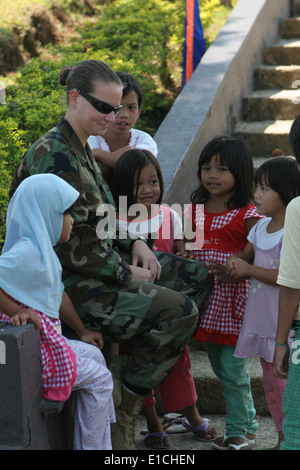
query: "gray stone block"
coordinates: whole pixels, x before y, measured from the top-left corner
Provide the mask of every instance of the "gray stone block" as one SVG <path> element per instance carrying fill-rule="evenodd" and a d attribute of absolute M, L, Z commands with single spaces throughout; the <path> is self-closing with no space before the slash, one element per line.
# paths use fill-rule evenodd
<path fill-rule="evenodd" d="M 0 323 L 0 449 L 20 449 L 45 450 L 50 449 L 50 443 L 47 420 L 43 419 L 40 409 L 40 405 L 42 398 L 42 374 L 40 348 L 40 334 L 32 324 L 16 327 L 6 323 Z"/>

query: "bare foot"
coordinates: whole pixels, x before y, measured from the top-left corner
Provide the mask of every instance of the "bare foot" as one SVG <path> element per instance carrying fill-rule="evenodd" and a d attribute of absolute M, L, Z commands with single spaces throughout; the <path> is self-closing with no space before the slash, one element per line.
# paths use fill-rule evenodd
<path fill-rule="evenodd" d="M 151 435 L 151 433 L 150 433 L 146 435 L 145 440 L 146 443 L 148 448 L 159 449 L 161 446 L 161 448 L 165 448 L 170 446 L 170 444 L 166 435 L 157 436 L 155 435 Z"/>

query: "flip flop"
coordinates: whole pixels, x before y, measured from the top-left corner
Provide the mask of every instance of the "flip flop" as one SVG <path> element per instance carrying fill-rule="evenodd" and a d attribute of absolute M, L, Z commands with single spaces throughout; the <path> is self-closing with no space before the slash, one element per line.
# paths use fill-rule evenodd
<path fill-rule="evenodd" d="M 185 433 L 189 431 L 183 426 L 181 422 L 182 418 L 184 415 L 183 414 L 175 413 L 168 413 L 164 415 L 161 425 L 162 424 L 163 431 L 164 431 L 168 434 Z M 141 434 L 145 435 L 149 433 L 148 429 L 145 428 L 141 430 Z"/>
<path fill-rule="evenodd" d="M 250 447 L 251 443 L 250 445 L 250 441 L 252 444 L 255 443 L 255 440 L 251 441 L 247 439 L 245 439 L 245 442 L 244 442 L 239 445 L 236 444 L 225 442 L 229 440 L 225 434 L 222 439 L 221 436 L 217 441 L 213 443 L 213 447 L 216 449 L 221 450 L 239 450 L 243 447 Z"/>
<path fill-rule="evenodd" d="M 217 437 L 211 437 L 210 439 L 206 439 L 199 436 L 198 432 L 206 432 L 204 433 L 209 434 L 207 431 L 209 426 L 209 422 L 207 421 L 206 421 L 200 425 L 192 427 L 186 417 L 182 417 L 182 425 L 187 429 L 192 432 L 197 440 L 204 442 L 210 442 L 215 441 Z"/>
<path fill-rule="evenodd" d="M 213 443 L 213 447 L 218 450 L 228 450 L 230 449 L 227 443 L 226 445 L 225 443 L 227 439 L 227 437 L 225 434 L 222 439 L 222 437 L 219 437 L 217 441 Z"/>
<path fill-rule="evenodd" d="M 169 413 L 164 415 L 162 423 L 163 430 L 169 434 L 176 433 L 181 433 L 188 432 L 188 431 L 182 424 L 182 419 L 184 415 L 176 413 Z"/>
<path fill-rule="evenodd" d="M 228 446 L 230 449 L 235 450 L 240 450 L 244 447 L 248 447 L 247 451 L 248 450 L 252 450 L 247 442 L 246 441 L 238 445 L 237 444 L 229 443 Z"/>
<path fill-rule="evenodd" d="M 167 435 L 165 432 L 153 432 L 147 434 L 144 439 L 145 444 L 147 447 L 148 448 L 155 450 L 164 449 L 168 449 L 170 448 L 170 444 L 163 444 L 163 439 L 168 436 Z M 154 437 L 159 438 L 162 444 L 163 445 L 153 446 L 149 445 L 148 441 L 150 437 Z"/>

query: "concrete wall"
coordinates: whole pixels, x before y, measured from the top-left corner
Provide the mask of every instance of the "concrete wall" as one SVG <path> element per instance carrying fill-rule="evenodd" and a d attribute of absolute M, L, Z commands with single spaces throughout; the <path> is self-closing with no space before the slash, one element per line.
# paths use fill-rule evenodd
<path fill-rule="evenodd" d="M 278 35 L 278 20 L 289 17 L 291 4 L 289 0 L 239 0 L 224 26 L 214 42 L 207 51 L 187 84 L 179 95 L 170 111 L 159 128 L 154 138 L 157 143 L 159 152 L 158 157 L 162 170 L 165 184 L 165 191 L 164 202 L 170 205 L 176 203 L 183 205 L 189 202 L 190 194 L 198 186 L 197 175 L 197 165 L 199 154 L 206 143 L 216 135 L 231 134 L 236 123 L 241 116 L 242 100 L 243 95 L 252 89 L 254 68 L 260 63 L 263 48 L 275 40 Z"/>
<path fill-rule="evenodd" d="M 4 347 L 2 351 L 0 369 L 0 449 L 45 449 L 49 448 L 47 427 L 46 422 L 41 419 L 40 412 L 40 404 L 42 397 L 42 389 L 41 360 L 39 343 L 40 343 L 39 333 L 32 324 L 21 327 L 15 327 L 9 324 L 0 324 L 0 341 Z"/>
<path fill-rule="evenodd" d="M 66 450 L 72 448 L 72 442 L 73 430 L 70 411 L 72 404 L 70 399 L 64 404 L 60 402 L 48 402 L 42 399 L 42 370 L 40 348 L 40 333 L 32 324 L 16 327 L 9 324 L 0 322 L 0 450 Z"/>

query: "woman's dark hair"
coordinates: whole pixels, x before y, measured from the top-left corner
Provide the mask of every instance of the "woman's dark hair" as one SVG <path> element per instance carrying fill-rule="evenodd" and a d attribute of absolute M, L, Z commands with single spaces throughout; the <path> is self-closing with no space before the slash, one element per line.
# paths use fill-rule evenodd
<path fill-rule="evenodd" d="M 201 185 L 191 194 L 191 201 L 195 203 L 204 203 L 208 201 L 210 197 L 210 193 L 204 188 L 201 182 L 201 171 L 203 165 L 210 162 L 212 157 L 216 156 L 220 159 L 220 164 L 228 166 L 230 172 L 233 176 L 235 181 L 235 194 L 227 201 L 227 208 L 240 208 L 251 202 L 253 198 L 253 165 L 252 156 L 248 146 L 245 141 L 237 138 L 225 136 L 221 136 L 213 139 L 205 146 L 200 155 L 198 163 L 198 170 L 197 175 Z"/>
<path fill-rule="evenodd" d="M 257 168 L 254 179 L 255 184 L 266 185 L 279 194 L 280 200 L 286 207 L 289 202 L 300 194 L 300 174 L 297 165 L 297 161 L 292 157 L 276 157 L 268 159 Z"/>
<path fill-rule="evenodd" d="M 95 82 L 99 80 L 108 83 L 112 82 L 122 86 L 122 84 L 117 74 L 112 70 L 110 66 L 103 62 L 98 60 L 85 60 L 72 67 L 70 66 L 64 66 L 61 70 L 59 76 L 60 85 L 66 86 L 67 93 L 74 88 L 81 90 L 89 94 L 93 91 Z"/>
<path fill-rule="evenodd" d="M 160 187 L 160 197 L 157 203 L 160 204 L 162 200 L 164 189 L 163 179 L 160 167 L 157 158 L 152 155 L 148 150 L 132 149 L 121 155 L 114 168 L 114 176 L 112 192 L 117 206 L 118 207 L 120 196 L 127 196 L 127 202 L 128 206 L 132 205 L 136 203 L 137 193 L 134 183 L 136 179 L 138 179 L 143 168 L 149 164 L 152 164 L 156 169 Z"/>
<path fill-rule="evenodd" d="M 126 97 L 132 90 L 136 93 L 138 100 L 138 105 L 140 111 L 142 107 L 143 94 L 142 89 L 137 79 L 133 76 L 125 72 L 117 72 L 117 74 L 122 83 L 123 87 L 123 97 Z"/>

